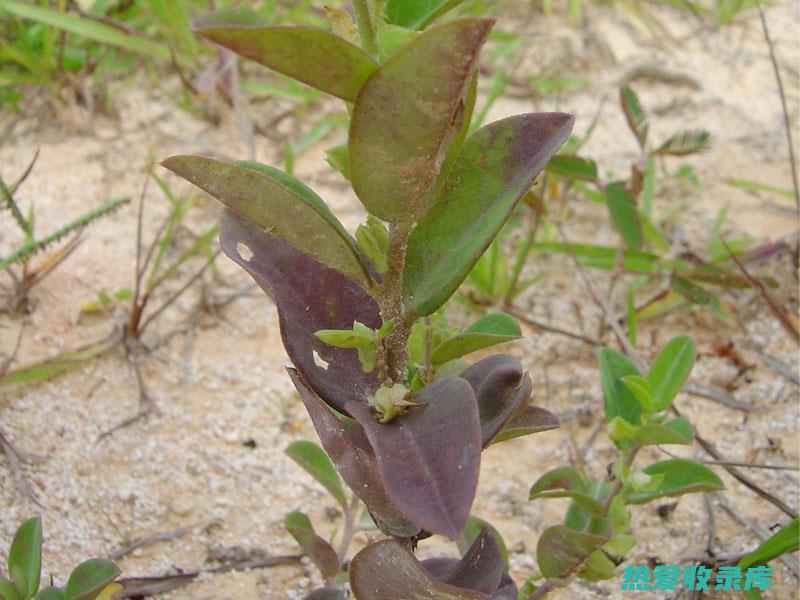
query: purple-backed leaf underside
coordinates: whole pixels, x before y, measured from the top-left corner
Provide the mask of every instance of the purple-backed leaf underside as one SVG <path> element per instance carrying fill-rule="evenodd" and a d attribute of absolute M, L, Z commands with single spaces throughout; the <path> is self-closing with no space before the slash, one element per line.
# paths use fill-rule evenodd
<path fill-rule="evenodd" d="M 305 553 L 315 565 L 326 580 L 335 576 L 339 570 L 339 562 L 336 552 L 328 542 L 316 534 L 312 524 L 307 515 L 299 511 L 294 511 L 285 516 L 284 525 L 289 533 L 297 542 Z"/>
<path fill-rule="evenodd" d="M 474 364 L 461 374 L 461 377 L 469 382 L 473 389 L 477 400 L 480 417 L 482 442 L 482 447 L 488 446 L 519 408 L 521 403 L 527 401 L 522 388 L 524 375 L 521 365 L 517 359 L 511 356 L 498 354 L 486 358 Z M 530 386 L 526 386 L 528 394 L 530 396 Z"/>
<path fill-rule="evenodd" d="M 490 533 L 497 545 L 502 557 L 504 570 L 508 571 L 509 565 L 509 560 L 507 547 L 503 538 L 499 531 L 492 525 L 488 522 L 473 515 L 468 518 L 467 523 L 458 540 L 458 547 L 463 557 L 481 533 L 485 531 Z"/>
<path fill-rule="evenodd" d="M 482 592 L 486 594 L 491 594 L 498 590 L 505 567 L 502 554 L 491 532 L 487 529 L 483 529 L 458 563 L 447 573 L 440 580 L 448 584 L 458 587 Z"/>
<path fill-rule="evenodd" d="M 432 207 L 422 216 L 409 238 L 403 277 L 404 304 L 408 312 L 417 316 L 424 316 L 432 313 L 447 301 L 470 271 L 506 221 L 509 214 L 550 158 L 566 140 L 572 128 L 574 117 L 563 113 L 521 114 L 498 121 L 480 129 L 467 138 L 445 184 Z"/>
<path fill-rule="evenodd" d="M 360 90 L 371 75 L 378 69 L 378 65 L 361 49 L 342 38 L 326 30 L 305 26 L 266 26 L 253 11 L 239 9 L 215 11 L 195 23 L 195 30 L 198 34 L 239 54 L 315 88 L 349 102 L 354 102 Z"/>
<path fill-rule="evenodd" d="M 551 412 L 541 407 L 528 405 L 523 407 L 516 413 L 511 418 L 496 437 L 492 441 L 493 444 L 498 443 L 519 437 L 556 429 L 560 426 L 560 422 L 557 416 Z M 530 382 L 530 378 L 526 376 L 526 380 Z"/>
<path fill-rule="evenodd" d="M 420 528 L 410 524 L 393 505 L 385 489 L 379 473 L 377 462 L 368 441 L 357 423 L 350 421 L 350 426 L 346 426 L 313 391 L 303 379 L 297 370 L 289 368 L 288 372 L 310 416 L 323 447 L 346 483 L 367 506 L 377 525 L 387 534 L 399 537 L 410 538 L 419 533 Z"/>
<path fill-rule="evenodd" d="M 348 403 L 347 410 L 362 426 L 375 452 L 381 476 L 388 494 L 396 507 L 412 522 L 426 531 L 457 539 L 467 520 L 477 486 L 481 446 L 481 434 L 478 407 L 474 392 L 468 382 L 457 376 L 437 381 L 424 388 L 413 400 L 421 406 L 410 408 L 407 414 L 385 424 L 379 423 L 370 408 L 362 403 Z"/>
<path fill-rule="evenodd" d="M 468 91 L 479 52 L 494 22 L 488 19 L 458 19 L 430 29 L 421 34 L 387 60 L 368 80 L 359 94 L 353 110 L 349 138 L 349 163 L 351 179 L 355 192 L 370 212 L 386 221 L 412 221 L 423 212 L 448 150 L 461 131 L 465 115 Z"/>
<path fill-rule="evenodd" d="M 351 350 L 334 348 L 319 340 L 313 333 L 322 329 L 349 329 L 356 320 L 372 328 L 379 328 L 381 323 L 377 305 L 371 297 L 351 280 L 261 229 L 252 222 L 225 208 L 220 217 L 220 240 L 223 251 L 235 262 L 245 269 L 277 305 L 282 338 L 287 354 L 306 382 L 323 400 L 342 412 L 346 403 L 352 401 L 365 402 L 380 384 L 373 374 L 365 374 L 355 352 Z M 245 246 L 249 253 L 240 250 Z"/>
<path fill-rule="evenodd" d="M 558 525 L 549 528 L 542 534 L 537 545 L 537 560 L 541 573 L 547 578 L 565 578 L 581 569 L 588 558 L 608 541 L 606 537 L 575 531 L 562 525 Z"/>
<path fill-rule="evenodd" d="M 462 588 L 442 582 L 429 572 L 406 547 L 394 540 L 384 540 L 372 544 L 361 550 L 352 560 L 350 566 L 350 584 L 355 596 L 359 600 L 408 600 L 414 598 L 430 600 L 486 600 L 491 596 L 479 591 Z M 450 561 L 440 562 L 438 566 L 442 566 L 446 569 L 451 567 Z"/>
<path fill-rule="evenodd" d="M 289 244 L 356 282 L 365 289 L 370 289 L 373 283 L 351 237 L 325 204 L 323 200 L 298 180 L 272 167 L 251 162 L 229 162 L 201 156 L 174 156 L 163 161 L 162 165 L 210 194 L 235 213 L 247 219 L 265 231 Z"/>

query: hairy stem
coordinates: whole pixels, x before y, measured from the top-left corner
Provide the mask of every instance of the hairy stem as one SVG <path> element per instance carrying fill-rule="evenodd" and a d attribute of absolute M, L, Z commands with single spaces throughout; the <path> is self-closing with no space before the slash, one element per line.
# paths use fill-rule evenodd
<path fill-rule="evenodd" d="M 365 51 L 372 56 L 377 55 L 377 46 L 375 25 L 371 14 L 368 0 L 353 0 L 354 15 L 359 32 L 362 46 Z"/>
<path fill-rule="evenodd" d="M 407 342 L 413 320 L 405 318 L 403 314 L 402 291 L 402 275 L 404 266 L 407 241 L 410 228 L 410 223 L 390 223 L 389 228 L 389 245 L 387 253 L 388 271 L 384 274 L 380 304 L 381 316 L 384 322 L 395 320 L 395 329 L 383 340 L 380 379 L 392 383 L 399 383 L 405 381 L 405 371 L 407 360 Z"/>

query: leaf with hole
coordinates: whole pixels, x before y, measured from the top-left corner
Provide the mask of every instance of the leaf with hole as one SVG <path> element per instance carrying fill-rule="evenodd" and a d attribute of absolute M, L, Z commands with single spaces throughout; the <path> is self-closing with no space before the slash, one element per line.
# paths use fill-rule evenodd
<path fill-rule="evenodd" d="M 696 354 L 695 344 L 689 337 L 681 336 L 673 339 L 663 348 L 654 361 L 647 376 L 650 391 L 655 411 L 663 411 L 668 409 L 688 378 L 693 366 Z"/>
<path fill-rule="evenodd" d="M 342 38 L 326 30 L 305 26 L 267 26 L 256 13 L 247 9 L 224 9 L 207 15 L 196 23 L 195 30 L 199 35 L 282 74 L 287 75 L 317 89 L 350 102 L 354 102 L 365 83 L 378 68 L 377 64 L 361 49 Z"/>
<path fill-rule="evenodd" d="M 429 196 L 451 144 L 460 132 L 465 112 L 465 99 L 479 52 L 493 23 L 487 19 L 461 19 L 427 30 L 387 60 L 367 82 L 359 94 L 352 114 L 349 137 L 349 163 L 352 185 L 358 197 L 370 212 L 383 220 L 411 222 L 424 212 L 432 200 Z"/>
<path fill-rule="evenodd" d="M 404 304 L 408 312 L 417 316 L 424 316 L 432 313 L 446 302 L 465 278 L 498 233 L 512 210 L 555 151 L 566 141 L 574 121 L 572 116 L 561 113 L 540 113 L 514 116 L 488 125 L 468 137 L 435 204 L 419 221 L 409 238 L 403 277 Z"/>
<path fill-rule="evenodd" d="M 644 469 L 644 473 L 652 477 L 663 476 L 663 480 L 656 489 L 645 491 L 633 491 L 628 494 L 627 501 L 631 504 L 643 504 L 662 497 L 675 496 L 691 493 L 720 491 L 725 488 L 722 482 L 714 472 L 704 466 L 690 460 L 682 459 L 671 459 L 650 465 Z"/>
<path fill-rule="evenodd" d="M 356 320 L 375 330 L 382 325 L 376 302 L 354 282 L 277 238 L 270 235 L 249 221 L 226 209 L 222 212 L 220 224 L 220 238 L 222 249 L 229 257 L 246 270 L 266 293 L 272 297 L 278 308 L 282 339 L 290 359 L 310 387 L 326 402 L 341 412 L 346 403 L 352 401 L 366 402 L 379 385 L 376 375 L 364 373 L 356 353 L 351 350 L 334 348 L 315 337 L 315 332 L 324 329 L 349 329 Z M 239 251 L 243 247 L 253 254 L 247 261 Z"/>
<path fill-rule="evenodd" d="M 286 454 L 326 489 L 343 508 L 347 509 L 347 501 L 341 481 L 330 459 L 323 449 L 310 441 L 297 441 L 290 444 L 285 450 Z"/>
<path fill-rule="evenodd" d="M 247 219 L 268 233 L 284 241 L 330 268 L 340 272 L 366 289 L 370 289 L 373 283 L 351 237 L 325 204 L 323 200 L 298 180 L 272 167 L 250 162 L 227 162 L 201 156 L 174 156 L 163 161 L 162 165 L 210 194 L 235 213 Z"/>
<path fill-rule="evenodd" d="M 339 570 L 339 561 L 335 551 L 327 541 L 317 535 L 308 516 L 299 511 L 294 511 L 286 516 L 284 520 L 284 526 L 319 570 L 325 580 L 335 576 Z"/>
<path fill-rule="evenodd" d="M 82 563 L 71 572 L 65 590 L 65 600 L 93 600 L 103 592 L 104 588 L 116 579 L 120 573 L 120 569 L 112 562 L 102 559 L 91 559 Z"/>
<path fill-rule="evenodd" d="M 432 353 L 431 358 L 433 365 L 438 365 L 488 347 L 521 338 L 521 331 L 515 319 L 509 315 L 502 313 L 496 313 L 484 316 L 461 333 L 437 346 Z"/>
<path fill-rule="evenodd" d="M 35 595 L 39 588 L 41 576 L 42 536 L 42 522 L 40 517 L 35 517 L 26 521 L 18 528 L 12 541 L 8 556 L 8 572 L 17 586 L 17 590 L 22 597 L 31 597 Z"/>
<path fill-rule="evenodd" d="M 427 531 L 456 540 L 467 521 L 477 485 L 481 446 L 481 429 L 477 402 L 472 388 L 468 382 L 457 377 L 434 381 L 412 399 L 421 406 L 409 408 L 409 413 L 386 424 L 379 423 L 370 408 L 360 403 L 349 403 L 345 408 L 362 426 L 375 452 L 382 480 L 390 498 L 407 519 Z"/>

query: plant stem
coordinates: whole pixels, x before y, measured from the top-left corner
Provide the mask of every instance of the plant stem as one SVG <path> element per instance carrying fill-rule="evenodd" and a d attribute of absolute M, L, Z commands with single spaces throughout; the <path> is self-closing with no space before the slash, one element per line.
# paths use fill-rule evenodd
<path fill-rule="evenodd" d="M 542 598 L 547 594 L 553 590 L 555 586 L 553 585 L 551 580 L 546 580 L 542 585 L 538 587 L 534 593 L 530 596 L 529 600 L 538 600 Z"/>
<path fill-rule="evenodd" d="M 349 546 L 356 531 L 356 519 L 357 513 L 360 503 L 358 496 L 353 494 L 351 501 L 344 515 L 345 521 L 341 539 L 337 552 L 340 564 L 344 564 Z"/>
<path fill-rule="evenodd" d="M 396 328 L 383 340 L 382 348 L 382 356 L 380 377 L 382 381 L 397 383 L 405 381 L 405 371 L 407 360 L 407 341 L 410 334 L 410 328 L 413 320 L 404 318 L 402 300 L 402 275 L 404 266 L 407 241 L 411 223 L 390 223 L 389 228 L 389 244 L 387 254 L 388 269 L 383 278 L 380 304 L 381 316 L 384 323 L 394 319 Z"/>
<path fill-rule="evenodd" d="M 375 25 L 370 10 L 368 0 L 353 0 L 352 4 L 354 10 L 356 23 L 359 31 L 362 46 L 365 51 L 372 56 L 377 55 L 377 47 Z"/>

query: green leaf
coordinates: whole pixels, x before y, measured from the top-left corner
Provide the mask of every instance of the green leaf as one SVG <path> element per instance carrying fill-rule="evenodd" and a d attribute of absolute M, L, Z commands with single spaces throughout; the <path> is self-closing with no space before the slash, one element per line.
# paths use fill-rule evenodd
<path fill-rule="evenodd" d="M 163 161 L 162 165 L 199 187 L 216 198 L 237 214 L 249 220 L 264 230 L 353 280 L 368 290 L 373 284 L 359 256 L 351 237 L 321 199 L 312 191 L 296 179 L 271 167 L 250 162 L 233 163 L 197 156 L 174 156 Z M 242 258 L 248 261 L 253 249 L 244 247 Z"/>
<path fill-rule="evenodd" d="M 645 149 L 649 126 L 647 115 L 642 107 L 638 97 L 629 86 L 625 86 L 620 89 L 621 104 L 629 126 L 636 137 L 642 149 Z"/>
<path fill-rule="evenodd" d="M 552 251 L 568 255 L 574 254 L 584 266 L 611 271 L 617 270 L 618 263 L 623 269 L 635 271 L 642 271 L 655 273 L 661 270 L 659 257 L 653 253 L 628 251 L 622 252 L 617 248 L 606 246 L 582 244 L 566 244 L 554 242 L 539 242 L 532 245 L 535 249 Z"/>
<path fill-rule="evenodd" d="M 579 578 L 592 583 L 611 579 L 616 576 L 616 566 L 602 550 L 598 550 L 591 555 L 577 575 Z"/>
<path fill-rule="evenodd" d="M 608 437 L 619 446 L 619 445 L 634 439 L 639 431 L 639 426 L 630 423 L 620 416 L 616 416 L 608 423 L 607 430 Z"/>
<path fill-rule="evenodd" d="M 664 155 L 682 156 L 701 152 L 709 148 L 710 134 L 705 131 L 685 131 L 674 135 L 669 138 L 660 146 L 654 152 L 653 154 Z"/>
<path fill-rule="evenodd" d="M 368 215 L 366 225 L 359 225 L 356 231 L 356 238 L 359 248 L 364 255 L 370 260 L 377 271 L 382 274 L 388 271 L 387 252 L 388 252 L 389 236 L 388 231 L 383 223 L 378 219 L 372 215 Z"/>
<path fill-rule="evenodd" d="M 502 536 L 495 527 L 486 521 L 478 517 L 470 516 L 458 540 L 459 551 L 463 557 L 467 552 L 484 529 L 487 529 L 494 539 L 497 544 L 503 559 L 505 571 L 509 570 L 509 559 L 507 547 Z"/>
<path fill-rule="evenodd" d="M 74 569 L 69 578 L 65 590 L 65 600 L 94 600 L 103 590 L 106 586 L 119 576 L 120 570 L 114 563 L 101 559 L 91 559 L 82 563 Z"/>
<path fill-rule="evenodd" d="M 42 590 L 35 596 L 34 600 L 64 600 L 65 596 L 63 591 L 55 587 L 49 587 Z"/>
<path fill-rule="evenodd" d="M 689 445 L 693 442 L 694 436 L 694 432 L 691 424 L 685 418 L 676 418 L 663 425 L 651 424 L 647 424 L 640 426 L 635 436 L 636 441 L 642 445 L 680 444 L 685 445 Z"/>
<path fill-rule="evenodd" d="M 675 338 L 668 343 L 657 356 L 647 376 L 655 411 L 659 412 L 668 409 L 689 376 L 695 359 L 696 351 L 694 342 L 689 337 L 681 336 Z"/>
<path fill-rule="evenodd" d="M 1 577 L 0 578 L 0 599 L 5 600 L 23 600 L 19 594 L 14 584 L 11 580 Z"/>
<path fill-rule="evenodd" d="M 786 554 L 792 553 L 796 551 L 800 548 L 800 519 L 795 519 L 782 528 L 763 543 L 755 550 L 740 560 L 738 566 L 743 570 L 753 567 L 761 566 L 766 564 L 772 560 Z"/>
<path fill-rule="evenodd" d="M 653 412 L 653 404 L 649 389 L 649 382 L 644 378 L 639 375 L 632 375 L 623 377 L 620 379 L 625 386 L 637 399 L 645 412 L 649 413 Z"/>
<path fill-rule="evenodd" d="M 128 32 L 119 28 L 91 19 L 70 14 L 63 11 L 39 6 L 34 3 L 15 0 L 0 0 L 0 9 L 24 19 L 27 19 L 65 31 L 99 43 L 118 47 L 147 57 L 154 58 L 168 62 L 172 60 L 173 54 L 168 46 Z M 185 55 L 179 54 L 174 57 L 181 66 L 190 66 L 190 62 Z"/>
<path fill-rule="evenodd" d="M 463 332 L 437 346 L 432 353 L 431 358 L 433 365 L 439 365 L 487 347 L 521 338 L 521 331 L 518 324 L 514 318 L 504 313 L 496 313 L 484 316 Z"/>
<path fill-rule="evenodd" d="M 256 13 L 245 9 L 224 9 L 207 15 L 197 23 L 195 31 L 200 35 L 237 53 L 322 91 L 353 103 L 368 78 L 378 69 L 378 65 L 361 49 L 342 38 L 326 30 L 305 26 L 265 26 Z"/>
<path fill-rule="evenodd" d="M 647 491 L 634 491 L 629 493 L 627 498 L 628 504 L 643 504 L 664 496 L 677 496 L 690 493 L 719 491 L 725 488 L 718 476 L 712 471 L 704 466 L 690 460 L 682 459 L 671 459 L 653 464 L 644 469 L 644 473 L 653 477 L 663 476 L 663 480 L 656 489 Z"/>
<path fill-rule="evenodd" d="M 8 558 L 8 572 L 17 585 L 18 591 L 22 597 L 32 597 L 38 592 L 41 576 L 42 528 L 42 522 L 40 517 L 34 517 L 22 524 L 16 532 L 10 547 Z"/>
<path fill-rule="evenodd" d="M 557 154 L 551 159 L 546 168 L 548 172 L 554 174 L 573 180 L 579 180 L 583 181 L 594 182 L 598 180 L 597 166 L 594 160 L 575 155 Z"/>
<path fill-rule="evenodd" d="M 448 181 L 435 204 L 419 221 L 409 237 L 403 280 L 404 305 L 409 313 L 419 316 L 429 315 L 445 303 L 465 278 L 498 233 L 516 204 L 528 190 L 532 182 L 553 154 L 567 138 L 574 122 L 572 116 L 561 113 L 539 113 L 511 117 L 488 125 L 468 137 L 454 165 Z"/>
<path fill-rule="evenodd" d="M 557 525 L 547 529 L 539 539 L 537 546 L 537 560 L 541 573 L 548 579 L 568 577 L 580 569 L 588 558 L 608 541 L 606 537 L 575 531 L 562 525 Z"/>
<path fill-rule="evenodd" d="M 670 288 L 685 298 L 690 302 L 694 304 L 704 305 L 709 304 L 712 300 L 713 295 L 704 288 L 683 277 L 673 274 L 670 278 Z"/>
<path fill-rule="evenodd" d="M 562 467 L 547 472 L 535 482 L 531 488 L 529 496 L 530 500 L 554 498 L 569 498 L 586 512 L 592 515 L 601 515 L 605 512 L 602 503 L 588 494 L 588 488 L 578 472 L 573 467 Z"/>
<path fill-rule="evenodd" d="M 330 493 L 345 510 L 348 506 L 343 486 L 338 474 L 325 451 L 314 443 L 309 441 L 295 441 L 285 449 L 286 454 L 308 473 Z"/>
<path fill-rule="evenodd" d="M 349 152 L 347 144 L 343 144 L 327 149 L 326 152 L 326 160 L 330 166 L 340 173 L 347 181 L 350 181 L 349 156 Z"/>
<path fill-rule="evenodd" d="M 285 527 L 320 571 L 324 579 L 330 579 L 338 573 L 340 565 L 336 553 L 330 544 L 316 534 L 309 518 L 303 513 L 298 510 L 287 515 L 284 520 Z"/>
<path fill-rule="evenodd" d="M 623 182 L 617 182 L 606 186 L 606 204 L 613 224 L 624 240 L 627 248 L 631 250 L 639 250 L 643 244 L 644 238 L 641 221 L 638 214 L 635 200 L 627 191 Z"/>
<path fill-rule="evenodd" d="M 605 347 L 600 353 L 599 359 L 602 383 L 605 400 L 605 412 L 606 420 L 609 424 L 617 415 L 633 425 L 639 425 L 641 421 L 642 408 L 639 402 L 622 381 L 623 377 L 640 375 L 638 369 L 628 358 L 616 351 Z"/>
<path fill-rule="evenodd" d="M 425 211 L 433 199 L 430 194 L 451 144 L 461 131 L 466 109 L 466 98 L 479 52 L 494 21 L 486 19 L 460 19 L 427 30 L 387 60 L 367 82 L 356 100 L 351 119 L 349 139 L 349 164 L 353 188 L 361 201 L 371 213 L 388 222 L 411 222 Z"/>
<path fill-rule="evenodd" d="M 396 25 L 415 30 L 422 30 L 435 19 L 463 2 L 465 0 L 387 0 L 384 13 L 387 22 Z"/>

